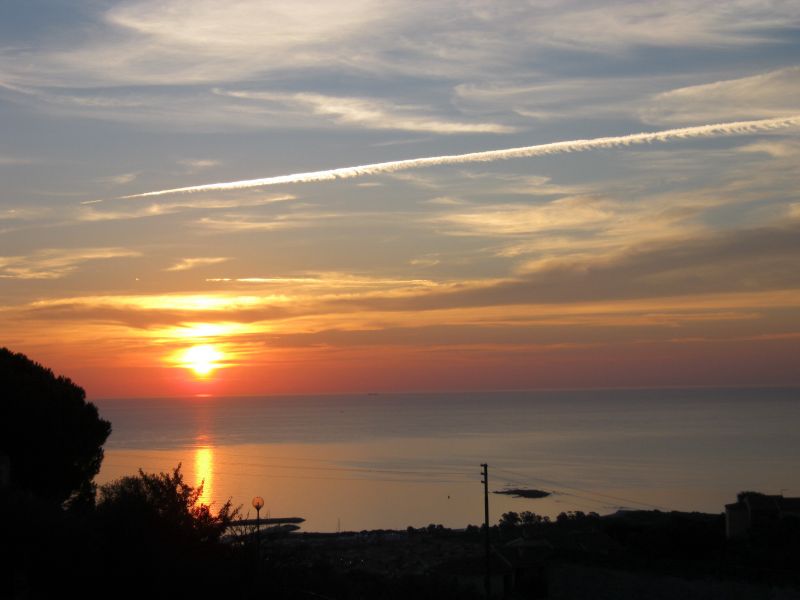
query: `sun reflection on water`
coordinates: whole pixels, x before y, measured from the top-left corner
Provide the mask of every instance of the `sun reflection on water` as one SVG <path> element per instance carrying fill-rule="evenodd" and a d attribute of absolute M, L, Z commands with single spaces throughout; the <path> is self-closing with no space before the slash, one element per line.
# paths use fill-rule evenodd
<path fill-rule="evenodd" d="M 211 505 L 213 486 L 214 449 L 210 446 L 202 446 L 195 449 L 194 465 L 195 475 L 195 486 L 203 485 L 203 490 L 199 500 L 203 504 Z"/>

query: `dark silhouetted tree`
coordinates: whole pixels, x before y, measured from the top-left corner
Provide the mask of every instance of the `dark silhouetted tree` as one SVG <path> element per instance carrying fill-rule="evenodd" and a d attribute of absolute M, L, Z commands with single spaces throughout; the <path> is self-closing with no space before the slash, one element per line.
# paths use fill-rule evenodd
<path fill-rule="evenodd" d="M 524 526 L 531 526 L 549 522 L 549 518 L 538 515 L 530 511 L 524 511 L 519 514 L 521 522 Z"/>
<path fill-rule="evenodd" d="M 54 375 L 52 371 L 18 353 L 14 353 L 5 348 L 0 348 L 0 389 L 2 396 L 0 403 L 0 453 L 6 454 L 10 461 L 11 485 L 19 489 L 29 490 L 44 500 L 60 503 L 80 497 L 92 499 L 94 490 L 92 480 L 99 470 L 103 457 L 102 447 L 111 431 L 110 423 L 100 418 L 96 407 L 85 399 L 85 391 L 66 377 Z"/>
<path fill-rule="evenodd" d="M 517 512 L 510 511 L 506 513 L 503 513 L 500 519 L 499 524 L 501 530 L 506 531 L 513 531 L 520 525 L 521 521 L 520 516 Z"/>
<path fill-rule="evenodd" d="M 113 527 L 120 525 L 127 531 L 132 530 L 137 535 L 153 536 L 158 535 L 172 536 L 176 540 L 186 540 L 193 543 L 217 542 L 237 512 L 228 500 L 215 514 L 209 506 L 200 502 L 203 488 L 202 484 L 196 487 L 186 483 L 179 464 L 171 473 L 146 473 L 140 469 L 138 476 L 126 476 L 100 487 L 97 508 L 98 519 Z"/>
<path fill-rule="evenodd" d="M 228 574 L 221 567 L 228 557 L 227 546 L 220 543 L 221 537 L 238 512 L 228 501 L 215 512 L 200 501 L 202 486 L 193 487 L 185 482 L 179 466 L 170 473 L 151 474 L 139 470 L 138 476 L 127 476 L 100 487 L 95 513 L 96 535 L 95 545 L 98 551 L 101 583 L 129 582 L 131 589 L 143 591 L 159 588 L 179 597 L 207 597 L 211 589 L 219 591 Z M 174 577 L 178 573 L 191 574 L 188 580 Z"/>

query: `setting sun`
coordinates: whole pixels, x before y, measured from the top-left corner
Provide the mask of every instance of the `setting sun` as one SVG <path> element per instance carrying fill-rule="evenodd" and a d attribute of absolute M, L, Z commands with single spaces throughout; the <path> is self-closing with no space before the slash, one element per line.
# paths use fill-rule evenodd
<path fill-rule="evenodd" d="M 188 349 L 182 354 L 181 363 L 185 368 L 189 368 L 197 375 L 203 377 L 210 375 L 216 369 L 220 367 L 219 361 L 221 361 L 225 356 L 213 346 L 209 345 L 197 345 Z"/>

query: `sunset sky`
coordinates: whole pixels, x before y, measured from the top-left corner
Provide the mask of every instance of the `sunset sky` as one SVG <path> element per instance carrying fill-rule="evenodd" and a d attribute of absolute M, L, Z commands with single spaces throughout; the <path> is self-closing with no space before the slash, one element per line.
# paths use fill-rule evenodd
<path fill-rule="evenodd" d="M 346 0 L 318 3 L 188 0 L 82 2 L 31 0 L 0 4 L 0 345 L 25 354 L 84 385 L 90 397 L 640 386 L 800 384 L 800 3 L 793 1 L 680 2 L 514 2 Z M 361 172 L 358 176 L 134 197 L 149 192 L 406 160 L 694 127 L 722 123 L 721 130 L 676 139 L 528 156 Z M 780 124 L 743 130 L 724 124 L 769 119 Z"/>

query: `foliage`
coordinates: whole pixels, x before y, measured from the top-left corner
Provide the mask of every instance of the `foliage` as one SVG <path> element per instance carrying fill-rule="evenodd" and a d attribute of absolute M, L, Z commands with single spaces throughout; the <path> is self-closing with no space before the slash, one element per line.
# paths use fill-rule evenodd
<path fill-rule="evenodd" d="M 180 464 L 170 473 L 148 474 L 140 469 L 138 476 L 127 476 L 100 487 L 97 508 L 97 516 L 106 526 L 123 529 L 119 533 L 164 537 L 166 535 L 202 543 L 218 541 L 238 512 L 228 501 L 214 514 L 208 505 L 200 503 L 203 486 L 193 487 L 184 481 Z"/>
<path fill-rule="evenodd" d="M 516 531 L 520 526 L 527 530 L 534 527 L 550 523 L 549 517 L 538 515 L 530 511 L 523 511 L 520 513 L 513 511 L 503 513 L 499 521 L 499 526 L 502 532 L 506 534 L 516 534 Z"/>
<path fill-rule="evenodd" d="M 143 591 L 159 586 L 166 592 L 166 585 L 175 586 L 174 592 L 181 596 L 194 596 L 213 589 L 224 589 L 230 576 L 224 566 L 231 558 L 228 547 L 220 543 L 223 534 L 238 513 L 228 501 L 215 512 L 208 506 L 201 503 L 202 485 L 195 487 L 185 482 L 179 465 L 169 473 L 146 473 L 140 469 L 137 476 L 127 476 L 100 487 L 94 518 L 94 528 L 102 575 L 109 585 L 122 581 L 130 582 Z M 175 573 L 191 574 L 188 580 L 174 581 Z"/>
<path fill-rule="evenodd" d="M 550 522 L 550 517 L 538 515 L 530 511 L 524 511 L 520 513 L 520 518 L 523 525 L 527 527 L 530 526 L 542 524 Z"/>
<path fill-rule="evenodd" d="M 569 524 L 588 525 L 600 518 L 597 512 L 590 512 L 587 514 L 582 511 L 571 511 L 559 513 L 556 518 L 556 523 L 562 526 L 571 525 Z"/>
<path fill-rule="evenodd" d="M 99 470 L 103 457 L 102 447 L 111 431 L 110 423 L 100 418 L 96 407 L 85 400 L 85 391 L 68 378 L 54 375 L 52 371 L 18 353 L 14 353 L 6 348 L 0 348 L 0 383 L 4 397 L 0 405 L 0 453 L 9 456 L 11 471 L 11 484 L 16 488 L 29 490 L 45 500 L 58 503 L 79 497 L 92 498 L 94 490 L 92 480 Z"/>
<path fill-rule="evenodd" d="M 512 530 L 516 528 L 521 522 L 520 516 L 517 512 L 513 511 L 508 511 L 510 512 L 503 513 L 500 519 L 499 523 L 501 530 Z"/>

